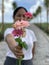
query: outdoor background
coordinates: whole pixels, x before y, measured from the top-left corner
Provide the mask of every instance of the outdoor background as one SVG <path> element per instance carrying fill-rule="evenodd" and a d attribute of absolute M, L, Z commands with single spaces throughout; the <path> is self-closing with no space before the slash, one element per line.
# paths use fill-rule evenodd
<path fill-rule="evenodd" d="M 26 8 L 33 16 L 31 20 L 30 18 L 30 21 L 29 21 L 31 25 L 30 24 L 29 30 L 30 28 L 33 32 L 34 30 L 35 36 L 36 34 L 37 42 L 35 52 L 35 57 L 33 61 L 34 65 L 49 65 L 49 0 L 0 0 L 0 65 L 3 65 L 4 61 L 6 57 L 6 53 L 8 49 L 8 47 L 5 41 L 4 40 L 4 32 L 7 28 L 12 27 L 13 19 L 12 15 L 13 17 L 13 11 L 16 10 L 14 9 L 20 6 L 22 6 Z"/>
<path fill-rule="evenodd" d="M 33 16 L 33 18 L 31 20 L 30 23 L 35 23 L 38 26 L 43 29 L 42 30 L 44 30 L 45 32 L 49 33 L 49 0 L 29 0 L 29 1 L 28 0 L 0 0 L 0 31 L 5 29 L 6 27 L 10 26 L 11 23 L 13 23 L 13 18 L 12 17 L 13 16 L 13 11 L 15 10 L 15 8 L 21 6 L 25 7 L 29 12 L 31 12 Z M 7 24 L 7 23 L 9 23 Z M 6 24 L 7 24 L 7 25 Z M 9 24 L 9 25 L 8 25 Z"/>

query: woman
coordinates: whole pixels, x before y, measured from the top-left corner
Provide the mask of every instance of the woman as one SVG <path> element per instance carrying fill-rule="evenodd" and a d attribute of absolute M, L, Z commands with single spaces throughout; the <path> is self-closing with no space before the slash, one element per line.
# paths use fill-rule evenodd
<path fill-rule="evenodd" d="M 24 29 L 23 28 L 24 32 L 22 36 L 22 40 L 23 40 L 27 43 L 28 47 L 29 48 L 25 51 L 26 50 L 22 50 L 22 48 L 18 45 L 16 45 L 15 37 L 11 34 L 13 30 L 13 28 L 9 28 L 5 31 L 4 36 L 4 38 L 6 41 L 8 45 L 9 49 L 8 53 L 7 54 L 6 59 L 4 63 L 4 65 L 17 65 L 17 59 L 24 55 L 24 57 L 22 61 L 22 65 L 33 65 L 32 59 L 33 60 L 32 58 L 34 57 L 35 46 L 36 38 L 33 31 L 32 31 L 28 29 Z M 24 12 L 25 13 L 28 11 L 23 7 L 19 7 L 16 9 L 15 10 L 13 14 L 13 18 L 15 23 L 18 19 L 19 21 L 23 20 L 27 21 L 28 19 L 28 18 L 24 16 Z"/>

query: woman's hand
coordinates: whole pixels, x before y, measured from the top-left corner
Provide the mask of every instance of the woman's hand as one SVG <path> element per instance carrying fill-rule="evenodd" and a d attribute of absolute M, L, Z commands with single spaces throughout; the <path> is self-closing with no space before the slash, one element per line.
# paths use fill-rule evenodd
<path fill-rule="evenodd" d="M 19 58 L 23 56 L 24 56 L 22 50 L 22 48 L 21 47 L 16 45 L 16 42 L 13 36 L 13 35 L 10 34 L 6 36 L 6 41 L 10 49 L 14 54 L 17 58 Z"/>
<path fill-rule="evenodd" d="M 23 54 L 22 49 L 22 48 L 18 45 L 19 46 L 15 46 L 13 49 L 13 52 L 16 57 L 19 58 L 25 55 Z"/>

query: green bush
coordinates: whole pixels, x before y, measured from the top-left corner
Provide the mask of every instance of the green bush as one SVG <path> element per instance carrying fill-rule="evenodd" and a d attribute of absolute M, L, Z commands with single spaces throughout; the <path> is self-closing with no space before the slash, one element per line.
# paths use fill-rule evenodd
<path fill-rule="evenodd" d="M 1 33 L 0 31 L 0 40 L 1 42 L 4 38 L 4 33 Z"/>
<path fill-rule="evenodd" d="M 42 23 L 40 26 L 40 23 L 36 23 L 35 25 L 36 25 L 45 32 L 49 35 L 49 26 L 47 30 L 47 23 Z M 49 25 L 49 24 L 48 23 L 48 25 Z"/>

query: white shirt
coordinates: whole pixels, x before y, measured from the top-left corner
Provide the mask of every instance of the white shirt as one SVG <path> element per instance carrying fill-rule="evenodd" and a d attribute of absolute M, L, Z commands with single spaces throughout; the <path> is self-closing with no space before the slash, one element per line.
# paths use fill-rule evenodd
<path fill-rule="evenodd" d="M 24 56 L 23 60 L 27 60 L 32 58 L 34 56 L 32 54 L 33 42 L 36 42 L 37 40 L 33 31 L 29 29 L 25 29 L 26 31 L 26 36 L 21 38 L 23 42 L 24 40 L 28 46 L 28 49 L 27 50 L 23 48 L 22 50 L 24 54 Z M 12 34 L 12 31 L 15 29 L 13 28 L 8 28 L 7 30 L 6 28 L 4 35 L 4 40 L 8 34 Z M 9 48 L 9 51 L 7 52 L 7 56 L 14 58 L 17 58 Z M 17 36 L 13 37 L 16 38 L 17 38 Z"/>

